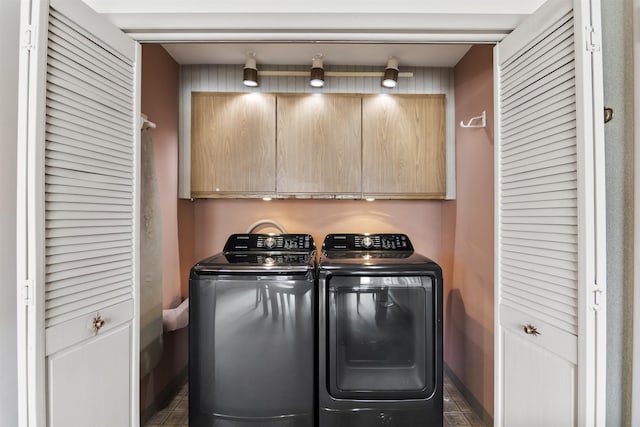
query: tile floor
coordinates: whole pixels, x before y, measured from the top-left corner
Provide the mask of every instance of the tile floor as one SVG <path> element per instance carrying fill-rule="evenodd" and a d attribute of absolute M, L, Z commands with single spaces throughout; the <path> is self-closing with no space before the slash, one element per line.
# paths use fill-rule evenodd
<path fill-rule="evenodd" d="M 465 399 L 452 382 L 445 376 L 444 385 L 444 427 L 485 427 L 480 418 L 475 414 Z M 184 384 L 174 398 L 166 407 L 159 411 L 146 423 L 144 427 L 188 427 L 188 385 Z"/>
<path fill-rule="evenodd" d="M 447 376 L 444 376 L 444 383 L 443 404 L 444 420 L 443 427 L 485 427 L 484 423 L 472 409 L 463 396 Z"/>
<path fill-rule="evenodd" d="M 186 382 L 167 406 L 155 413 L 143 427 L 163 427 L 167 426 L 176 427 L 188 427 L 189 423 L 188 416 L 188 385 Z"/>

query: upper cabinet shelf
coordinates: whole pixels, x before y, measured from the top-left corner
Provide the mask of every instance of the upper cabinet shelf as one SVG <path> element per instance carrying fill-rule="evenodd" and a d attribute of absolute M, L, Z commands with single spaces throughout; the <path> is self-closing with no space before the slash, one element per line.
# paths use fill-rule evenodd
<path fill-rule="evenodd" d="M 191 198 L 252 197 L 305 197 L 443 199 L 446 194 L 446 168 L 445 95 L 431 95 L 275 94 L 242 94 L 193 92 L 191 96 Z"/>

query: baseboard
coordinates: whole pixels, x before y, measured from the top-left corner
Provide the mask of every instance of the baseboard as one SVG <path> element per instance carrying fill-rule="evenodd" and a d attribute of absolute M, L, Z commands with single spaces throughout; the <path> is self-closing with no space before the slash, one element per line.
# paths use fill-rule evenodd
<path fill-rule="evenodd" d="M 443 364 L 444 372 L 462 395 L 471 407 L 483 422 L 486 426 L 493 426 L 494 421 L 492 416 L 488 413 L 482 405 L 469 390 L 459 379 L 455 374 L 448 366 L 445 361 Z"/>
<path fill-rule="evenodd" d="M 149 406 L 140 413 L 140 426 L 144 426 L 153 416 L 157 412 L 167 406 L 185 383 L 188 377 L 188 370 L 186 365 L 167 386 L 160 391 Z"/>

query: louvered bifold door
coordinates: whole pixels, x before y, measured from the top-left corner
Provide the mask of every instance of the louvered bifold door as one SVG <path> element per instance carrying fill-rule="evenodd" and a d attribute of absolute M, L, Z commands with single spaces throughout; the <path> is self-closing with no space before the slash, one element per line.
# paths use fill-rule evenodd
<path fill-rule="evenodd" d="M 496 414 L 497 425 L 510 426 L 554 425 L 569 426 L 578 424 L 579 335 L 582 330 L 580 305 L 585 294 L 586 281 L 584 256 L 586 222 L 589 217 L 586 193 L 584 163 L 579 156 L 586 149 L 579 97 L 581 79 L 577 75 L 578 50 L 584 48 L 577 40 L 578 25 L 571 0 L 554 0 L 547 4 L 496 48 L 497 90 L 496 197 L 496 277 L 497 281 Z"/>
<path fill-rule="evenodd" d="M 44 194 L 44 262 L 43 281 L 47 409 L 47 426 L 127 426 L 133 421 L 132 404 L 137 389 L 133 388 L 136 357 L 136 276 L 137 148 L 136 90 L 138 45 L 81 2 L 74 0 L 54 0 L 49 4 L 46 40 L 46 116 L 44 122 Z"/>

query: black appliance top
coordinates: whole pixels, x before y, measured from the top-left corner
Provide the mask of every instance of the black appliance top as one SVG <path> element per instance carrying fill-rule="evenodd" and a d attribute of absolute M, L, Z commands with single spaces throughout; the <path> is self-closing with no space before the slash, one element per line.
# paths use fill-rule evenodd
<path fill-rule="evenodd" d="M 395 256 L 400 257 L 413 253 L 413 246 L 409 238 L 404 234 L 330 234 L 325 237 L 322 250 L 324 254 L 330 257 L 349 252 L 375 252 L 381 256 Z"/>
<path fill-rule="evenodd" d="M 233 234 L 228 239 L 223 250 L 225 254 L 229 253 L 260 252 L 309 252 L 315 250 L 315 243 L 313 237 L 308 234 Z"/>
<path fill-rule="evenodd" d="M 350 271 L 354 272 L 364 270 L 370 271 L 375 270 L 382 270 L 386 273 L 395 274 L 404 274 L 410 271 L 427 271 L 440 270 L 439 266 L 428 258 L 415 252 L 412 244 L 408 236 L 404 234 L 328 234 L 323 242 L 322 255 L 320 262 L 320 268 L 326 270 L 340 270 L 344 272 Z"/>
<path fill-rule="evenodd" d="M 222 252 L 199 262 L 193 267 L 192 272 L 200 274 L 222 274 L 226 273 L 233 274 L 253 273 L 268 274 L 294 274 L 305 273 L 314 269 L 316 262 L 316 247 L 312 236 L 308 234 L 234 234 L 229 237 Z"/>

